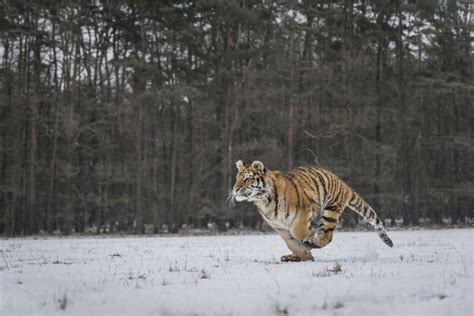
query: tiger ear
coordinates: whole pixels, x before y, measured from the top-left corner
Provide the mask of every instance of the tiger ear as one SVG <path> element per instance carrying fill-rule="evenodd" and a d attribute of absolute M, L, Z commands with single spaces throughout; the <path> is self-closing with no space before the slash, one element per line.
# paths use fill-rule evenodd
<path fill-rule="evenodd" d="M 251 166 L 253 169 L 263 174 L 266 172 L 266 168 L 265 167 L 261 161 L 254 161 Z"/>
<path fill-rule="evenodd" d="M 238 160 L 236 163 L 236 168 L 237 166 L 238 171 L 242 171 L 240 170 L 242 169 L 244 165 L 242 160 Z"/>

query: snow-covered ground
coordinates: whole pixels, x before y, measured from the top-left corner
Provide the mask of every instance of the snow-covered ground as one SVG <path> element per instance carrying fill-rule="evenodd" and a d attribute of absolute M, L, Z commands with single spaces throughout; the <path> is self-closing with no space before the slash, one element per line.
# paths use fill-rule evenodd
<path fill-rule="evenodd" d="M 276 235 L 175 237 L 91 237 L 6 239 L 0 240 L 0 301 L 0 315 L 264 315 L 474 315 L 473 268 L 474 229 L 448 230 L 389 231 L 395 248 L 386 247 L 374 232 L 336 232 L 333 242 L 321 250 L 313 250 L 315 262 L 293 263 L 280 263 L 279 258 L 288 252 L 282 240 Z"/>

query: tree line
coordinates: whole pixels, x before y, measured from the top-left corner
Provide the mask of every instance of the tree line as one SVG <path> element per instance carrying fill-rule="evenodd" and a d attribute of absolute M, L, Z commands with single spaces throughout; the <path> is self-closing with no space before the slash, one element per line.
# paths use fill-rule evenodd
<path fill-rule="evenodd" d="M 47 232 L 121 231 L 143 233 L 146 226 L 156 232 L 166 225 L 170 231 L 216 223 L 220 227 L 258 227 L 260 217 L 250 204 L 230 208 L 225 201 L 235 179 L 235 160 L 262 160 L 268 168 L 287 170 L 300 165 L 316 165 L 331 169 L 362 195 L 387 220 L 404 224 L 441 223 L 448 218 L 452 224 L 470 221 L 474 203 L 474 129 L 472 59 L 472 4 L 466 0 L 320 0 L 316 1 L 222 0 L 132 1 L 114 0 L 64 1 L 0 0 L 0 233 L 14 235 Z M 347 213 L 342 222 L 346 225 L 356 224 L 358 216 Z"/>

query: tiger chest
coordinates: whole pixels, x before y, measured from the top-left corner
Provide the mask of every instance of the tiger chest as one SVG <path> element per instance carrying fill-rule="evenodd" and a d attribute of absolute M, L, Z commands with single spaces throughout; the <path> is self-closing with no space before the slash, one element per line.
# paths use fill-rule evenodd
<path fill-rule="evenodd" d="M 293 221 L 294 217 L 294 212 L 287 213 L 285 212 L 279 211 L 279 210 L 275 212 L 275 211 L 271 209 L 261 208 L 259 206 L 258 210 L 264 220 L 274 229 L 278 229 L 289 230 Z"/>

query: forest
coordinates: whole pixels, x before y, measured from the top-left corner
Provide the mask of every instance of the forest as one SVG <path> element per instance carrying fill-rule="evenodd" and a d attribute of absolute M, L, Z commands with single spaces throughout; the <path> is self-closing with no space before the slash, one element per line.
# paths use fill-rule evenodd
<path fill-rule="evenodd" d="M 179 0 L 173 1 L 75 0 L 0 0 L 0 234 L 11 236 L 41 233 L 178 232 L 186 228 L 215 226 L 222 230 L 232 227 L 261 228 L 261 220 L 253 205 L 237 204 L 234 208 L 225 203 L 236 175 L 235 160 L 262 160 L 269 169 L 288 170 L 297 166 L 314 165 L 330 169 L 364 197 L 389 225 L 470 224 L 474 208 L 473 3 L 467 0 Z M 354 226 L 361 219 L 347 210 L 341 225 Z"/>

